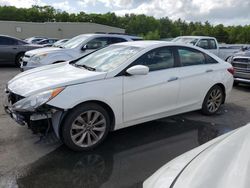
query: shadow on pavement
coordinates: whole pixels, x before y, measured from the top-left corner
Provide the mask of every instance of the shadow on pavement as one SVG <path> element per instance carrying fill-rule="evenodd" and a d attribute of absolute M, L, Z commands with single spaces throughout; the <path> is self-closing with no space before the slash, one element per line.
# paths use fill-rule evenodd
<path fill-rule="evenodd" d="M 186 120 L 176 117 L 167 118 L 151 122 L 114 132 L 110 134 L 105 142 L 93 151 L 78 153 L 70 151 L 63 146 L 43 157 L 34 163 L 20 170 L 15 182 L 20 188 L 25 187 L 39 187 L 43 188 L 54 187 L 77 187 L 92 188 L 105 187 L 109 188 L 130 187 L 141 187 L 143 181 L 163 165 L 172 159 L 181 154 L 214 138 L 230 130 L 226 127 L 202 122 Z"/>

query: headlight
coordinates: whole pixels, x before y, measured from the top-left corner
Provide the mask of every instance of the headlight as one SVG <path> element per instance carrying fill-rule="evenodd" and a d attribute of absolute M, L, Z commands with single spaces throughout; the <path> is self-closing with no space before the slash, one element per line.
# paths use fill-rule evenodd
<path fill-rule="evenodd" d="M 226 61 L 227 61 L 227 62 L 232 64 L 234 57 L 235 56 L 229 56 Z"/>
<path fill-rule="evenodd" d="M 47 53 L 43 53 L 45 54 L 40 54 L 32 56 L 30 60 L 34 63 L 38 63 L 44 58 L 47 56 Z"/>
<path fill-rule="evenodd" d="M 44 104 L 58 95 L 64 88 L 62 86 L 61 88 L 57 88 L 52 90 L 47 91 L 34 95 L 30 96 L 19 101 L 14 104 L 13 103 L 12 109 L 16 111 L 21 111 L 25 112 L 30 111 L 34 111 L 40 106 Z"/>

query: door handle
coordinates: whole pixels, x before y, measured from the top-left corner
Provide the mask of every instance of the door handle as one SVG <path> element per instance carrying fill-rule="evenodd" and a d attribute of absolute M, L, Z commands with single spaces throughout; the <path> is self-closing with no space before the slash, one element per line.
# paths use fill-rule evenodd
<path fill-rule="evenodd" d="M 11 48 L 14 49 L 18 49 L 15 47 Z"/>
<path fill-rule="evenodd" d="M 205 73 L 213 72 L 213 69 L 209 69 L 205 71 L 207 72 Z"/>
<path fill-rule="evenodd" d="M 173 81 L 178 80 L 178 77 L 172 77 L 167 81 L 169 82 Z"/>

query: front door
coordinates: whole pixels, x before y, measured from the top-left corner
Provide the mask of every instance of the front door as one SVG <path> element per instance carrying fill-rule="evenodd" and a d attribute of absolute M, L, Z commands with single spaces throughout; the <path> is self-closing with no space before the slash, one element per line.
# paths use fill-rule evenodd
<path fill-rule="evenodd" d="M 170 47 L 162 47 L 150 51 L 145 54 L 136 60 L 132 65 L 144 65 L 149 67 L 149 72 L 147 75 L 129 76 L 124 76 L 123 85 L 124 85 L 123 92 L 124 116 L 124 122 L 128 123 L 132 121 L 139 121 L 146 118 L 146 119 L 150 120 L 154 117 L 164 114 L 169 111 L 174 109 L 176 104 L 179 90 L 179 69 L 175 63 L 175 57 L 173 49 Z"/>

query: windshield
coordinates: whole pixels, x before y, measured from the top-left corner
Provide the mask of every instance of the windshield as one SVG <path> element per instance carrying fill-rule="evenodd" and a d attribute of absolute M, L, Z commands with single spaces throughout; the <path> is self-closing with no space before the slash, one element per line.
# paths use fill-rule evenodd
<path fill-rule="evenodd" d="M 62 46 L 64 48 L 71 49 L 77 47 L 79 45 L 88 38 L 90 37 L 86 36 L 80 35 L 81 36 L 77 36 L 64 43 Z"/>
<path fill-rule="evenodd" d="M 192 38 L 188 38 L 178 37 L 172 40 L 174 42 L 185 43 L 188 44 L 186 43 L 190 43 L 194 45 L 195 45 L 198 40 L 199 39 Z"/>
<path fill-rule="evenodd" d="M 81 59 L 75 63 L 76 65 L 81 66 L 85 65 L 86 66 L 94 68 L 97 71 L 104 72 L 108 72 L 113 70 L 140 51 L 143 48 L 130 46 L 120 45 L 114 45 L 102 49 L 95 52 Z"/>

